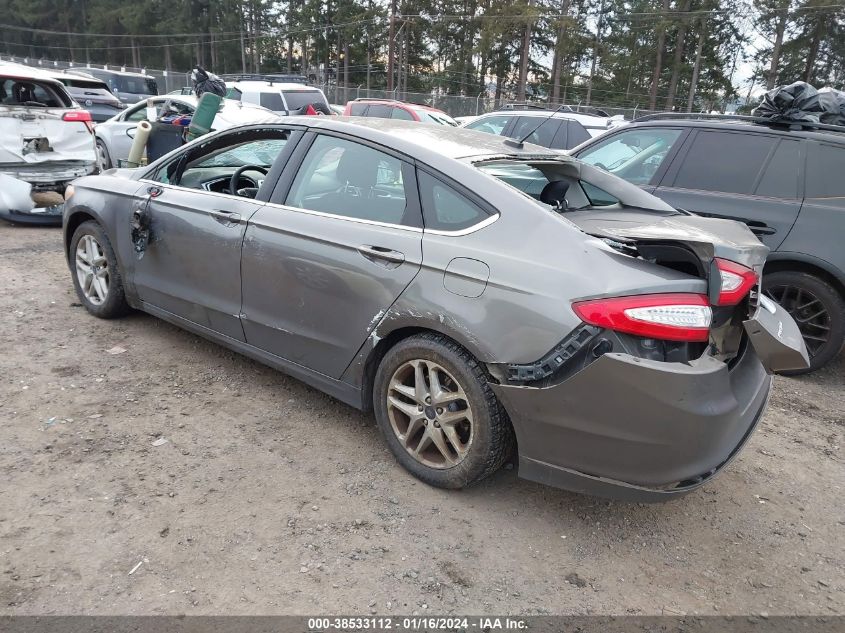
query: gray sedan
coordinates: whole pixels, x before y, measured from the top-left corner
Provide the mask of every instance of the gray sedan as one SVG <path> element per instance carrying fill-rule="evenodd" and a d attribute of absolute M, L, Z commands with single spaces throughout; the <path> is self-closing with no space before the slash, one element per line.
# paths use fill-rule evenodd
<path fill-rule="evenodd" d="M 707 481 L 738 453 L 762 415 L 771 385 L 770 371 L 806 365 L 806 348 L 791 317 L 758 292 L 767 250 L 743 224 L 685 215 L 615 176 L 545 149 L 470 131 L 393 120 L 293 117 L 279 124 L 242 127 L 203 137 L 144 168 L 111 170 L 76 182 L 65 206 L 64 243 L 75 289 L 88 312 L 103 319 L 120 316 L 132 308 L 145 311 L 290 374 L 354 407 L 372 411 L 391 451 L 406 469 L 430 485 L 459 489 L 494 473 L 518 448 L 520 476 L 581 492 L 648 501 L 663 500 L 689 491 Z"/>

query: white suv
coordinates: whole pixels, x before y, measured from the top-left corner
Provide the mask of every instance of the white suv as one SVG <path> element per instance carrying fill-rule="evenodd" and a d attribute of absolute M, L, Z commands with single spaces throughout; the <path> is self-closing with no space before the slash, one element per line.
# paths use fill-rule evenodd
<path fill-rule="evenodd" d="M 328 102 L 323 92 L 317 88 L 298 83 L 283 83 L 271 81 L 253 80 L 226 81 L 227 90 L 227 98 L 259 105 L 281 115 L 299 114 L 308 105 L 318 104 L 325 113 L 331 112 Z"/>
<path fill-rule="evenodd" d="M 63 195 L 67 184 L 77 178 L 94 172 L 96 168 L 96 154 L 91 115 L 73 100 L 62 83 L 43 71 L 18 64 L 0 63 L 0 173 L 30 184 L 34 192 L 54 192 Z M 33 224 L 61 224 L 62 204 L 54 204 L 29 210 L 23 209 L 0 208 L 0 217 L 13 222 Z"/>

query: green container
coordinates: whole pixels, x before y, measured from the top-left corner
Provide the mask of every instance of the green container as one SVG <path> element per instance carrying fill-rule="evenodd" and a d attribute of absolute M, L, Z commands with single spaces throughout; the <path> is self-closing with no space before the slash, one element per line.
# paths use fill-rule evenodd
<path fill-rule="evenodd" d="M 191 120 L 188 130 L 189 139 L 193 139 L 208 133 L 211 129 L 215 117 L 221 108 L 222 98 L 216 94 L 210 93 L 204 93 L 199 100 L 197 108 Z"/>

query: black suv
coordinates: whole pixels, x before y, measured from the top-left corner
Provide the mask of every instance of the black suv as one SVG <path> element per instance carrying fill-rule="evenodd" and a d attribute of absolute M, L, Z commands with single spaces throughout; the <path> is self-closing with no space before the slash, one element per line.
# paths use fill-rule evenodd
<path fill-rule="evenodd" d="M 845 127 L 803 124 L 774 124 L 758 118 L 721 116 L 669 115 L 651 115 L 592 139 L 572 150 L 571 154 L 636 184 L 675 207 L 705 216 L 742 220 L 771 250 L 763 275 L 763 291 L 786 308 L 800 326 L 811 358 L 810 372 L 824 365 L 839 353 L 845 339 Z"/>

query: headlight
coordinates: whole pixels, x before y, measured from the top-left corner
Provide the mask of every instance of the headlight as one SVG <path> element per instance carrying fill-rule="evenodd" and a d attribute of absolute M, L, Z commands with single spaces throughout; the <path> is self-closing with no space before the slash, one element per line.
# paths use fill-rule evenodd
<path fill-rule="evenodd" d="M 65 190 L 64 193 L 64 200 L 66 201 L 70 199 L 73 195 L 74 193 L 74 189 L 73 185 L 68 185 Z"/>

